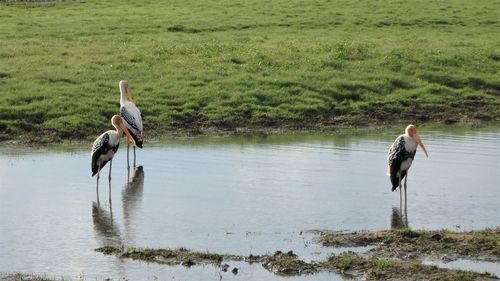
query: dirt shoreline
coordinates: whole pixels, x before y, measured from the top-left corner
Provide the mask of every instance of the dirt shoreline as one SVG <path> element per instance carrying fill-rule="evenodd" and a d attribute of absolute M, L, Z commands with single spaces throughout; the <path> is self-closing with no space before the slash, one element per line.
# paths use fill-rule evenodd
<path fill-rule="evenodd" d="M 419 126 L 433 127 L 452 126 L 462 128 L 472 128 L 495 127 L 500 126 L 500 120 L 488 121 L 484 121 L 473 119 L 449 123 L 442 120 L 436 120 L 428 122 L 417 122 L 410 120 L 397 120 L 397 122 L 376 122 L 372 124 L 324 124 L 320 123 L 310 124 L 288 124 L 276 127 L 270 126 L 223 127 L 205 126 L 181 127 L 171 127 L 150 129 L 146 125 L 146 142 L 160 139 L 168 137 L 187 137 L 210 136 L 247 135 L 259 135 L 257 136 L 278 135 L 296 133 L 302 134 L 313 133 L 351 133 L 381 130 L 381 129 L 404 128 L 408 123 L 413 123 Z M 4 134 L 0 133 L 0 144 L 15 145 L 40 145 L 70 142 L 92 142 L 98 135 L 88 135 L 76 131 L 74 135 L 60 135 L 58 132 L 49 130 L 42 130 L 18 135 Z"/>

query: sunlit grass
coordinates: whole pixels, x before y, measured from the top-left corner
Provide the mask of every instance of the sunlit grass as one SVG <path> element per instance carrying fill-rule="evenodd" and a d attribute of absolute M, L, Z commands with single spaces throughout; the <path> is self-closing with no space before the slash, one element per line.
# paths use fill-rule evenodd
<path fill-rule="evenodd" d="M 500 77 L 498 73 L 500 63 L 499 2 L 456 0 L 443 2 L 426 0 L 409 2 L 385 0 L 376 2 L 331 0 L 301 1 L 252 1 L 116 1 L 56 2 L 51 5 L 0 5 L 0 135 L 10 137 L 37 132 L 64 138 L 94 135 L 109 127 L 109 118 L 119 110 L 118 80 L 128 79 L 137 104 L 143 112 L 146 131 L 161 133 L 178 128 L 184 129 L 286 126 L 293 127 L 314 127 L 338 125 L 363 125 L 377 123 L 440 121 L 499 120 Z"/>

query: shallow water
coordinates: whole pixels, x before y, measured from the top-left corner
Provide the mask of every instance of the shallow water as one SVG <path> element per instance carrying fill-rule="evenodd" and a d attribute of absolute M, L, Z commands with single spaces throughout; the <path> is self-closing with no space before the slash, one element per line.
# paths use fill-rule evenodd
<path fill-rule="evenodd" d="M 482 273 L 488 273 L 492 274 L 496 276 L 500 276 L 500 263 L 491 262 L 483 261 L 478 261 L 463 259 L 460 259 L 448 262 L 444 262 L 439 260 L 424 260 L 423 263 L 429 265 L 434 265 L 442 268 L 453 269 L 458 269 L 474 271 Z"/>
<path fill-rule="evenodd" d="M 344 230 L 376 230 L 407 226 L 414 228 L 463 230 L 480 229 L 500 225 L 500 167 L 499 158 L 500 130 L 495 128 L 469 131 L 424 130 L 420 133 L 429 153 L 428 160 L 419 151 L 409 174 L 407 208 L 400 206 L 399 193 L 391 193 L 389 180 L 385 174 L 387 149 L 399 132 L 390 131 L 355 135 L 306 135 L 179 138 L 147 143 L 144 149 L 137 152 L 138 163 L 143 170 L 131 170 L 129 176 L 126 166 L 126 148 L 121 147 L 114 161 L 110 197 L 107 179 L 108 167 L 104 168 L 97 198 L 95 178 L 90 177 L 90 145 L 69 145 L 42 148 L 0 147 L 0 272 L 38 273 L 73 278 L 80 276 L 90 279 L 110 277 L 137 280 L 219 280 L 222 273 L 224 280 L 283 280 L 257 265 L 227 262 L 241 269 L 235 276 L 211 266 L 171 267 L 119 259 L 94 252 L 94 248 L 106 245 L 118 245 L 148 247 L 182 247 L 225 254 L 261 254 L 292 250 L 307 260 L 321 260 L 334 250 L 321 247 L 312 241 L 314 236 L 307 231 L 315 229 Z M 299 277 L 286 280 L 341 280 L 338 275 L 322 273 L 313 276 Z"/>

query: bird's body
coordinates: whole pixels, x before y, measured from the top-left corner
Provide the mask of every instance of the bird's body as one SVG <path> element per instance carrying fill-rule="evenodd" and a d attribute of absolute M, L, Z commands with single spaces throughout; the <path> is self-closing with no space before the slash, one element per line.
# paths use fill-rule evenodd
<path fill-rule="evenodd" d="M 392 191 L 396 190 L 399 186 L 401 191 L 401 181 L 405 178 L 405 194 L 406 192 L 406 182 L 409 168 L 410 168 L 414 159 L 418 145 L 421 146 L 427 157 L 427 152 L 419 136 L 417 135 L 415 126 L 409 125 L 406 129 L 405 134 L 398 136 L 389 149 L 388 156 L 388 167 L 387 171 L 392 183 Z"/>
<path fill-rule="evenodd" d="M 123 80 L 119 82 L 120 94 L 120 114 L 123 119 L 126 126 L 135 142 L 134 147 L 134 167 L 135 165 L 135 145 L 142 149 L 143 145 L 143 125 L 141 113 L 137 106 L 133 102 L 132 97 L 128 89 L 128 82 Z M 127 157 L 128 155 L 129 146 L 127 144 Z"/>
<path fill-rule="evenodd" d="M 394 142 L 391 146 L 388 155 L 389 167 L 388 171 L 391 178 L 392 187 L 393 191 L 399 186 L 399 174 L 402 180 L 405 177 L 407 172 L 411 166 L 416 152 L 417 145 L 416 141 L 409 137 L 405 135 L 400 135 Z"/>
<path fill-rule="evenodd" d="M 91 154 L 92 159 L 91 162 L 91 166 L 92 176 L 98 175 L 97 182 L 99 179 L 99 173 L 102 168 L 110 161 L 109 178 L 111 180 L 111 170 L 112 160 L 119 147 L 120 141 L 124 133 L 128 138 L 133 140 L 124 124 L 123 119 L 118 115 L 114 115 L 111 120 L 112 125 L 115 127 L 115 130 L 108 130 L 102 134 L 94 141 Z"/>
<path fill-rule="evenodd" d="M 95 141 L 92 148 L 92 176 L 98 173 L 99 169 L 103 167 L 113 158 L 119 147 L 121 135 L 121 133 L 119 137 L 118 132 L 113 130 L 109 130 L 99 136 Z"/>
<path fill-rule="evenodd" d="M 121 100 L 120 114 L 124 120 L 127 128 L 131 134 L 138 147 L 142 149 L 143 143 L 143 127 L 141 114 L 139 110 L 134 103 L 127 100 L 123 102 Z"/>

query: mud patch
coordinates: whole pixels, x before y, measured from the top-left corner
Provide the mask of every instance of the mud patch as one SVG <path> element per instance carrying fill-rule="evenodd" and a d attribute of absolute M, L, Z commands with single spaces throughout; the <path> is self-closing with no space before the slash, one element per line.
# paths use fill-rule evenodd
<path fill-rule="evenodd" d="M 7 274 L 5 275 L 0 273 L 0 281 L 55 281 L 55 279 L 51 279 L 44 277 L 39 276 L 22 274 L 18 273 L 14 274 Z"/>
<path fill-rule="evenodd" d="M 372 257 L 376 257 L 406 259 L 420 259 L 424 257 L 430 257 L 447 261 L 455 260 L 461 258 L 472 258 L 480 260 L 491 261 L 496 262 L 500 261 L 500 228 L 479 231 L 467 232 L 452 232 L 444 230 L 438 231 L 429 231 L 405 229 L 388 231 L 364 232 L 340 233 L 334 233 L 322 232 L 319 241 L 324 246 L 362 246 L 375 245 L 376 247 L 368 252 L 367 256 Z"/>
<path fill-rule="evenodd" d="M 184 248 L 170 249 L 133 248 L 128 248 L 128 249 L 109 246 L 98 248 L 94 251 L 100 252 L 106 255 L 115 255 L 120 258 L 128 258 L 169 265 L 183 265 L 188 267 L 199 264 L 210 264 L 219 265 L 223 259 L 223 255 L 205 252 L 195 252 Z"/>
<path fill-rule="evenodd" d="M 317 271 L 316 265 L 312 263 L 308 263 L 298 259 L 297 255 L 290 251 L 286 253 L 280 251 L 276 251 L 274 255 L 270 256 L 266 256 L 261 260 L 263 267 L 270 271 L 279 275 L 290 275 L 309 274 L 313 273 Z"/>
<path fill-rule="evenodd" d="M 451 280 L 461 281 L 466 280 L 499 280 L 489 273 L 479 273 L 467 271 L 442 269 L 435 266 L 425 265 L 419 260 L 412 260 L 408 261 L 395 259 L 373 258 L 365 258 L 353 252 L 349 252 L 335 256 L 331 256 L 327 261 L 320 263 L 321 268 L 338 272 L 356 277 L 361 277 L 362 280 Z"/>
<path fill-rule="evenodd" d="M 129 258 L 169 265 L 183 265 L 187 266 L 209 264 L 219 267 L 225 272 L 231 267 L 222 261 L 244 261 L 250 263 L 261 263 L 263 267 L 269 271 L 281 276 L 289 276 L 309 274 L 313 274 L 319 271 L 328 271 L 342 274 L 347 277 L 365 280 L 472 280 L 499 280 L 496 276 L 489 273 L 482 273 L 453 269 L 440 268 L 436 266 L 425 264 L 420 259 L 403 259 L 379 257 L 370 252 L 362 254 L 351 252 L 345 252 L 338 255 L 333 254 L 323 261 L 317 261 L 307 262 L 302 260 L 292 251 L 285 252 L 277 251 L 272 255 L 252 255 L 248 256 L 232 255 L 224 255 L 212 253 L 203 253 L 191 251 L 184 248 L 174 249 L 146 249 L 136 248 L 124 249 L 112 247 L 103 247 L 95 250 L 108 255 L 115 255 L 120 258 Z M 397 235 L 405 239 L 414 239 L 428 234 L 406 231 L 392 233 L 385 232 L 369 233 L 365 232 L 353 234 L 354 240 L 348 239 L 349 234 L 324 234 L 321 239 L 328 239 L 329 243 L 342 244 L 348 243 L 352 245 L 353 241 L 362 241 L 359 243 L 369 243 L 366 241 L 383 241 L 381 237 L 385 235 Z M 369 235 L 368 239 L 361 239 L 361 235 Z M 238 274 L 238 269 L 234 268 L 233 273 Z M 335 238 L 329 235 L 335 235 Z"/>

